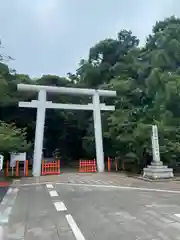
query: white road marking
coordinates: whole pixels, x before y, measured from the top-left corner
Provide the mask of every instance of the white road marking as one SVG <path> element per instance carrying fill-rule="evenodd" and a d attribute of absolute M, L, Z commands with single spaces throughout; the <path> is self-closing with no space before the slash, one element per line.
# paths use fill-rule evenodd
<path fill-rule="evenodd" d="M 1 216 L 0 222 L 3 223 L 8 223 L 8 219 L 10 214 L 12 210 L 12 207 L 7 207 L 4 212 Z"/>
<path fill-rule="evenodd" d="M 173 215 L 180 218 L 180 214 L 175 214 Z"/>
<path fill-rule="evenodd" d="M 13 194 L 17 193 L 19 191 L 18 188 L 13 188 L 12 191 Z"/>
<path fill-rule="evenodd" d="M 18 190 L 19 192 L 18 188 L 9 188 L 7 192 L 6 193 L 6 194 L 1 202 L 2 205 L 6 205 L 6 204 L 10 205 L 13 204 L 16 197 Z"/>
<path fill-rule="evenodd" d="M 0 224 L 8 223 L 9 219 L 9 215 L 10 215 L 12 210 L 12 206 L 13 206 L 19 190 L 18 188 L 9 188 L 0 205 L 3 205 L 2 210 L 0 212 Z"/>
<path fill-rule="evenodd" d="M 46 184 L 46 187 L 49 188 L 53 188 L 53 185 L 51 184 Z"/>
<path fill-rule="evenodd" d="M 8 195 L 12 192 L 12 188 L 9 188 L 6 194 Z"/>
<path fill-rule="evenodd" d="M 54 182 L 36 182 L 32 183 L 28 183 L 22 184 L 18 184 L 18 188 L 20 187 L 31 186 L 36 186 L 40 185 L 38 186 L 43 185 L 51 185 L 56 183 Z M 15 183 L 14 185 L 11 186 L 17 186 Z"/>
<path fill-rule="evenodd" d="M 69 225 L 72 230 L 74 235 L 77 240 L 85 240 L 85 238 L 81 232 L 79 228 L 71 215 L 66 215 L 66 219 Z"/>
<path fill-rule="evenodd" d="M 57 197 L 58 195 L 57 191 L 53 190 L 51 191 L 49 191 L 50 196 L 53 197 Z"/>
<path fill-rule="evenodd" d="M 112 185 L 105 185 L 95 184 L 97 185 L 92 184 L 88 184 L 74 183 L 62 183 L 56 182 L 55 184 L 57 185 L 78 186 L 76 187 L 81 186 L 79 187 L 84 186 L 88 187 L 103 188 L 111 188 L 115 189 L 130 190 L 148 191 L 151 192 L 160 192 L 171 193 L 175 193 L 180 194 L 180 191 L 174 190 L 158 189 L 145 188 L 137 187 L 124 186 Z"/>
<path fill-rule="evenodd" d="M 66 211 L 67 209 L 63 202 L 54 202 L 54 205 L 57 211 Z"/>
<path fill-rule="evenodd" d="M 1 240 L 5 239 L 4 236 L 4 230 L 2 226 L 0 226 L 0 239 L 3 239 Z"/>
<path fill-rule="evenodd" d="M 175 208 L 178 206 L 171 204 L 160 204 L 152 203 L 154 204 L 146 205 L 144 206 L 149 208 L 153 207 L 164 208 Z"/>
<path fill-rule="evenodd" d="M 4 197 L 1 203 L 3 205 L 5 205 L 8 201 L 7 195 L 6 197 Z"/>
<path fill-rule="evenodd" d="M 131 190 L 147 191 L 154 192 L 160 192 L 171 193 L 180 194 L 180 191 L 176 190 L 156 189 L 146 188 L 134 187 L 128 186 L 110 185 L 104 185 L 96 184 L 98 185 L 90 184 L 85 184 L 71 183 L 49 182 L 44 182 L 40 183 L 33 183 L 23 184 L 19 184 L 18 187 L 34 186 L 38 185 L 53 184 L 61 185 L 78 186 L 85 186 L 89 187 L 104 188 L 109 188 Z"/>

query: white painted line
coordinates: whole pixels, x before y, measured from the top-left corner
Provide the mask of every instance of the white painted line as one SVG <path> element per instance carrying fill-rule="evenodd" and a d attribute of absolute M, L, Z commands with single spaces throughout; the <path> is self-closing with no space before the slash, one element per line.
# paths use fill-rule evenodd
<path fill-rule="evenodd" d="M 180 191 L 174 190 L 158 189 L 145 188 L 137 187 L 124 186 L 112 185 L 105 185 L 95 184 L 97 185 L 91 184 L 87 184 L 71 183 L 61 183 L 63 182 L 59 183 L 58 182 L 54 184 L 59 185 L 75 186 L 79 187 L 84 186 L 88 187 L 103 188 L 111 188 L 115 189 L 132 190 L 136 190 L 143 191 L 156 192 L 173 193 L 175 193 L 180 194 Z"/>
<path fill-rule="evenodd" d="M 46 187 L 49 188 L 53 188 L 53 185 L 51 184 L 46 184 Z"/>
<path fill-rule="evenodd" d="M 173 215 L 180 218 L 180 214 L 175 214 Z"/>
<path fill-rule="evenodd" d="M 74 235 L 77 240 L 85 240 L 85 238 L 81 232 L 79 228 L 71 215 L 67 215 L 65 216 L 68 223 L 73 232 Z"/>
<path fill-rule="evenodd" d="M 0 239 L 4 240 L 2 239 L 4 239 L 3 234 L 4 236 L 3 232 L 3 228 L 4 227 L 0 226 Z"/>
<path fill-rule="evenodd" d="M 53 190 L 51 191 L 49 191 L 50 196 L 53 197 L 57 197 L 58 195 L 57 191 Z"/>
<path fill-rule="evenodd" d="M 9 188 L 6 194 L 8 195 L 12 192 L 12 188 Z"/>
<path fill-rule="evenodd" d="M 63 202 L 54 202 L 54 205 L 57 211 L 66 211 L 67 209 Z"/>
<path fill-rule="evenodd" d="M 12 206 L 13 206 L 19 190 L 18 188 L 9 188 L 9 189 L 3 199 L 1 203 L 0 204 L 1 205 L 3 205 L 2 210 L 0 212 L 0 224 L 8 223 L 9 218 L 9 214 L 10 215 L 12 210 Z"/>
<path fill-rule="evenodd" d="M 12 208 L 13 207 L 7 207 L 4 212 L 4 213 L 6 216 L 10 215 Z"/>
<path fill-rule="evenodd" d="M 6 195 L 13 194 L 17 193 L 18 192 L 18 188 L 9 188 L 6 194 Z"/>
<path fill-rule="evenodd" d="M 40 182 L 36 183 L 38 182 L 33 182 L 33 183 L 19 184 L 18 183 L 18 188 L 21 187 L 31 186 L 44 185 L 51 185 L 56 183 L 54 182 Z M 11 185 L 13 186 L 17 186 L 17 184 L 12 185 L 14 184 Z"/>
<path fill-rule="evenodd" d="M 105 185 L 95 184 L 97 185 L 91 184 L 83 184 L 73 183 L 51 182 L 43 182 L 41 183 L 33 183 L 23 184 L 19 184 L 18 187 L 35 186 L 39 185 L 52 184 L 62 185 L 77 186 L 83 186 L 99 188 L 109 188 L 129 190 L 134 190 L 145 191 L 156 192 L 160 192 L 171 193 L 180 194 L 180 191 L 176 190 L 171 190 L 159 189 L 143 188 L 133 187 L 127 186 L 111 185 Z"/>
<path fill-rule="evenodd" d="M 153 207 L 164 208 L 174 208 L 178 206 L 170 204 L 169 205 L 165 204 L 160 204 L 152 203 L 154 204 L 146 205 L 144 206 L 149 208 Z"/>
<path fill-rule="evenodd" d="M 6 228 L 4 226 L 0 226 L 0 239 L 2 240 L 6 240 L 7 238 L 7 234 L 4 233 L 7 232 Z"/>
<path fill-rule="evenodd" d="M 11 212 L 12 208 L 13 207 L 7 207 L 4 212 L 0 214 L 0 222 L 1 224 L 6 223 L 8 223 L 9 216 Z"/>
<path fill-rule="evenodd" d="M 1 202 L 2 206 L 3 205 L 7 204 L 8 200 L 8 199 L 6 195 Z"/>
<path fill-rule="evenodd" d="M 17 193 L 19 191 L 18 188 L 13 188 L 12 191 L 13 194 Z"/>
<path fill-rule="evenodd" d="M 13 184 L 19 183 L 20 181 L 18 178 L 17 180 L 13 180 Z"/>

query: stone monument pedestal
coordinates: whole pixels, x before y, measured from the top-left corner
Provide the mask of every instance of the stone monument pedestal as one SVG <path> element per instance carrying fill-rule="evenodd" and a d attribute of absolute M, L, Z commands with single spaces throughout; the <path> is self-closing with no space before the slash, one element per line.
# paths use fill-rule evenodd
<path fill-rule="evenodd" d="M 149 165 L 145 168 L 143 170 L 143 176 L 144 178 L 155 179 L 167 179 L 172 178 L 174 177 L 173 170 L 172 168 L 168 168 L 168 166 L 162 165 L 164 164 L 160 161 L 156 162 L 154 161 L 152 161 L 151 165 Z"/>

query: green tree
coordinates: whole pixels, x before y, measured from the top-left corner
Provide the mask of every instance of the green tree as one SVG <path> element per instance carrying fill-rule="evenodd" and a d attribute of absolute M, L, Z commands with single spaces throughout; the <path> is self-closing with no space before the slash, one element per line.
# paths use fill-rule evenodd
<path fill-rule="evenodd" d="M 29 149 L 31 146 L 28 142 L 27 144 L 26 135 L 26 129 L 21 129 L 17 128 L 14 124 L 9 124 L 2 122 L 0 122 L 0 151 L 3 152 L 21 152 L 29 150 Z"/>

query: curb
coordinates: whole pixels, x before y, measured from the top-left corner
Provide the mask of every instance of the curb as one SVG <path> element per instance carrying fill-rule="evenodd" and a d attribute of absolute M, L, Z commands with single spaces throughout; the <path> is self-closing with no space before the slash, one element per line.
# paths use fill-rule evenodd
<path fill-rule="evenodd" d="M 8 187 L 11 183 L 3 181 L 0 181 L 0 187 Z"/>

